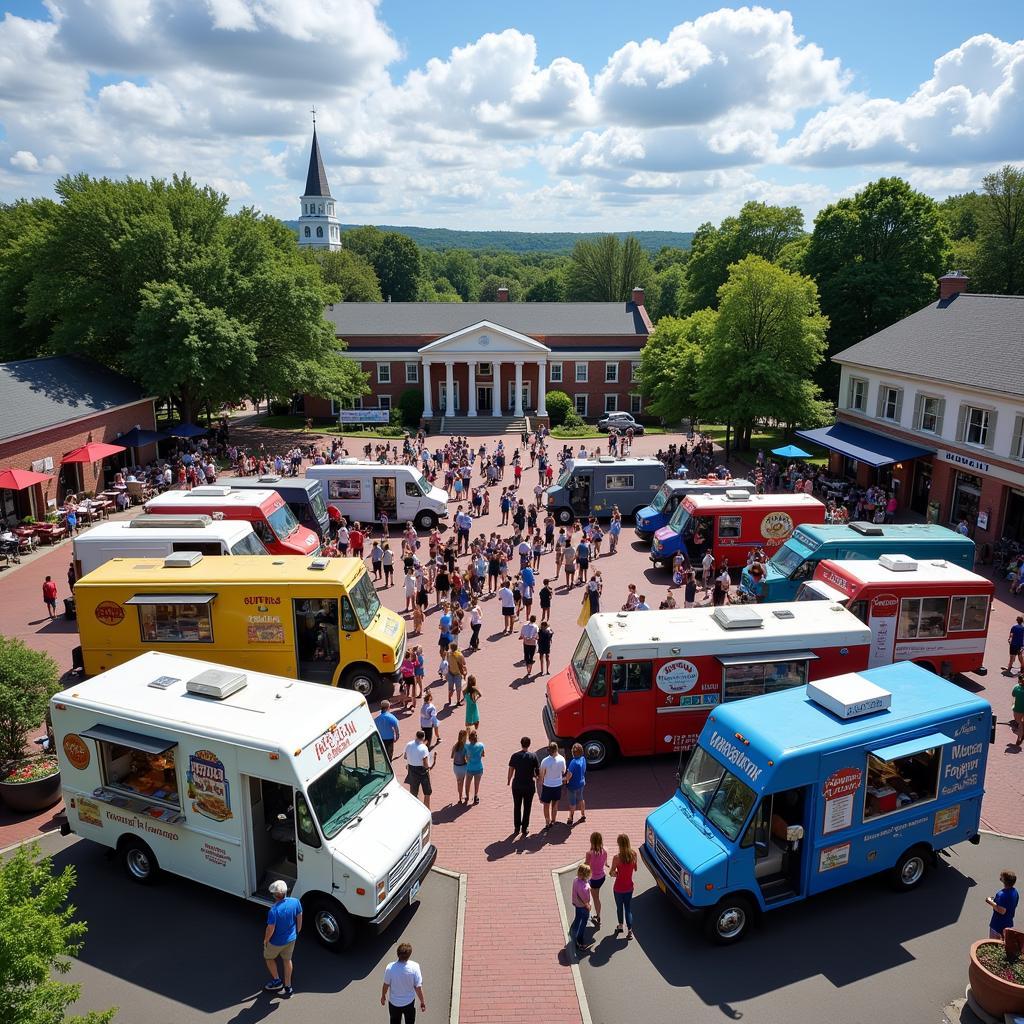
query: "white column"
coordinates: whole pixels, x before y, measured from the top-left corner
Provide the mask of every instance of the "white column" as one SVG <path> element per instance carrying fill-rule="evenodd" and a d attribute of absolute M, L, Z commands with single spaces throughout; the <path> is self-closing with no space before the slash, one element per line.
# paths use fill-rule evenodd
<path fill-rule="evenodd" d="M 522 376 L 524 361 L 515 361 L 515 382 L 514 405 L 514 414 L 517 418 L 523 416 L 522 385 L 523 383 Z"/>
<path fill-rule="evenodd" d="M 447 360 L 445 364 L 446 376 L 446 406 L 445 417 L 452 417 L 455 415 L 454 402 L 454 377 L 453 373 L 454 367 L 452 360 Z"/>
<path fill-rule="evenodd" d="M 476 362 L 472 359 L 468 364 L 468 390 L 467 415 L 474 418 L 477 414 L 476 375 Z"/>
<path fill-rule="evenodd" d="M 430 374 L 431 364 L 426 361 L 422 361 L 422 367 L 424 406 L 423 414 L 425 418 L 433 418 L 431 378 Z"/>
<path fill-rule="evenodd" d="M 546 403 L 546 392 L 547 364 L 547 360 L 540 360 L 538 364 L 538 390 L 536 407 L 537 417 L 547 416 Z"/>
<path fill-rule="evenodd" d="M 501 394 L 501 379 L 500 372 L 501 364 L 498 362 L 492 362 L 492 378 L 493 382 L 492 401 L 492 416 L 501 416 L 503 404 Z"/>

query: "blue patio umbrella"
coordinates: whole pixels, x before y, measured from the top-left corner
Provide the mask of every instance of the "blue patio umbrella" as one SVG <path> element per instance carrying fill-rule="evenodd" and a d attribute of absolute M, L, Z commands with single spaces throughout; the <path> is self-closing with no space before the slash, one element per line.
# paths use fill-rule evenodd
<path fill-rule="evenodd" d="M 164 433 L 169 437 L 186 438 L 200 437 L 208 433 L 207 429 L 191 423 L 182 423 L 165 429 Z"/>
<path fill-rule="evenodd" d="M 132 430 L 116 438 L 117 442 L 129 448 L 137 448 L 144 447 L 165 439 L 167 435 L 161 432 L 141 429 L 135 426 Z"/>
<path fill-rule="evenodd" d="M 798 459 L 811 457 L 809 453 L 800 448 L 793 445 L 787 445 L 782 447 L 772 450 L 772 454 L 788 459 Z"/>

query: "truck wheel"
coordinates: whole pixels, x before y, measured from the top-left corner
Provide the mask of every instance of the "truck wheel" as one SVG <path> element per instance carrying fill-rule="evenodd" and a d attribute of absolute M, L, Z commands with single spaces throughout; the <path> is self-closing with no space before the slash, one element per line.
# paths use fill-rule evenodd
<path fill-rule="evenodd" d="M 125 872 L 131 880 L 143 885 L 148 885 L 154 883 L 161 872 L 157 859 L 150 848 L 141 839 L 129 838 L 121 844 L 118 851 L 121 864 Z"/>
<path fill-rule="evenodd" d="M 364 665 L 356 665 L 346 671 L 342 679 L 342 686 L 351 689 L 365 698 L 368 702 L 375 698 L 382 682 L 380 675 L 372 667 Z"/>
<path fill-rule="evenodd" d="M 571 510 L 567 508 L 560 508 L 556 514 L 556 519 L 559 524 L 566 525 L 570 524 L 573 519 L 573 514 Z"/>
<path fill-rule="evenodd" d="M 607 735 L 602 733 L 590 733 L 581 737 L 579 741 L 583 747 L 588 769 L 599 770 L 607 766 L 616 758 L 618 751 L 615 741 Z"/>
<path fill-rule="evenodd" d="M 730 945 L 739 941 L 747 934 L 753 919 L 753 905 L 747 897 L 741 895 L 724 897 L 715 907 L 709 910 L 705 918 L 705 933 L 710 940 L 719 945 Z"/>
<path fill-rule="evenodd" d="M 341 953 L 350 947 L 354 938 L 355 929 L 351 916 L 337 901 L 326 897 L 313 899 L 310 913 L 315 935 L 319 943 L 331 952 Z"/>
<path fill-rule="evenodd" d="M 891 879 L 892 884 L 897 892 L 908 892 L 916 888 L 923 880 L 927 872 L 929 855 L 930 851 L 926 847 L 918 846 L 908 850 L 901 856 L 892 870 Z"/>
<path fill-rule="evenodd" d="M 418 530 L 423 531 L 432 531 L 436 526 L 438 521 L 437 517 L 434 513 L 427 511 L 423 511 L 418 514 L 414 521 Z"/>

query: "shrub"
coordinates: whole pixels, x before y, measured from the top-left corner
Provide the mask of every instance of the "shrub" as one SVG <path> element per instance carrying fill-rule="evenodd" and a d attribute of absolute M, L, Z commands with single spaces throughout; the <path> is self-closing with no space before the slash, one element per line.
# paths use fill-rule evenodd
<path fill-rule="evenodd" d="M 418 427 L 424 410 L 424 401 L 422 389 L 408 389 L 402 393 L 398 401 L 398 405 L 404 425 L 414 429 Z"/>
<path fill-rule="evenodd" d="M 46 718 L 50 697 L 59 690 L 59 669 L 50 655 L 30 649 L 19 639 L 0 636 L 0 766 L 23 758 L 29 732 L 39 726 Z"/>
<path fill-rule="evenodd" d="M 269 415 L 289 415 L 292 411 L 291 404 L 287 401 L 275 400 L 269 401 Z"/>
<path fill-rule="evenodd" d="M 561 391 L 554 390 L 548 393 L 546 397 L 546 405 L 551 427 L 559 426 L 565 423 L 567 415 L 571 412 L 575 412 L 573 402 L 569 395 Z"/>
<path fill-rule="evenodd" d="M 586 426 L 585 422 L 574 407 L 570 407 L 563 419 L 562 425 L 567 428 L 578 428 Z"/>

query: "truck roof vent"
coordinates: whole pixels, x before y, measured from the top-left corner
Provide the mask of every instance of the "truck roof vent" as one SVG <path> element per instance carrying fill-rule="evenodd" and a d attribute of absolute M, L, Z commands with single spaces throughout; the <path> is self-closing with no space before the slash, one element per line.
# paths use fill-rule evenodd
<path fill-rule="evenodd" d="M 901 554 L 886 554 L 879 557 L 878 561 L 880 566 L 894 572 L 910 572 L 915 571 L 918 567 L 918 563 L 907 555 Z"/>
<path fill-rule="evenodd" d="M 230 494 L 232 487 L 225 485 L 205 485 L 197 487 L 181 496 L 216 497 L 224 497 Z"/>
<path fill-rule="evenodd" d="M 795 618 L 795 615 L 793 611 L 789 609 L 774 609 L 773 614 L 777 619 L 784 620 L 790 620 Z"/>
<path fill-rule="evenodd" d="M 318 557 L 311 560 L 311 562 L 308 568 L 313 571 L 323 571 L 330 565 L 331 559 Z"/>
<path fill-rule="evenodd" d="M 171 568 L 189 568 L 199 563 L 203 558 L 203 554 L 198 551 L 191 551 L 185 550 L 175 552 L 166 556 L 164 560 L 164 567 Z"/>
<path fill-rule="evenodd" d="M 152 514 L 143 514 L 130 521 L 127 526 L 131 529 L 157 528 L 162 529 L 202 529 L 212 524 L 212 520 L 210 516 L 203 514 L 197 514 L 176 516 Z"/>
<path fill-rule="evenodd" d="M 851 719 L 885 710 L 891 706 L 891 694 L 857 673 L 846 673 L 829 679 L 807 684 L 806 692 L 809 700 L 842 719 Z"/>
<path fill-rule="evenodd" d="M 712 618 L 724 629 L 730 630 L 739 629 L 761 628 L 763 624 L 762 616 L 752 606 L 735 605 L 733 606 L 719 606 L 712 614 Z"/>
<path fill-rule="evenodd" d="M 865 521 L 853 521 L 847 524 L 850 529 L 863 536 L 884 536 L 884 531 L 882 527 Z"/>
<path fill-rule="evenodd" d="M 263 483 L 278 483 L 282 478 L 278 475 L 265 475 L 260 477 L 258 482 Z"/>
<path fill-rule="evenodd" d="M 617 460 L 612 456 L 603 455 L 605 456 L 599 456 L 597 461 L 601 463 L 613 463 Z"/>
<path fill-rule="evenodd" d="M 189 693 L 218 700 L 222 700 L 244 688 L 247 684 L 247 677 L 245 673 L 219 669 L 208 669 L 201 672 L 187 682 L 186 689 Z"/>
<path fill-rule="evenodd" d="M 744 501 L 750 499 L 752 493 L 748 490 L 742 489 L 729 489 L 725 491 L 725 499 L 732 501 Z"/>

